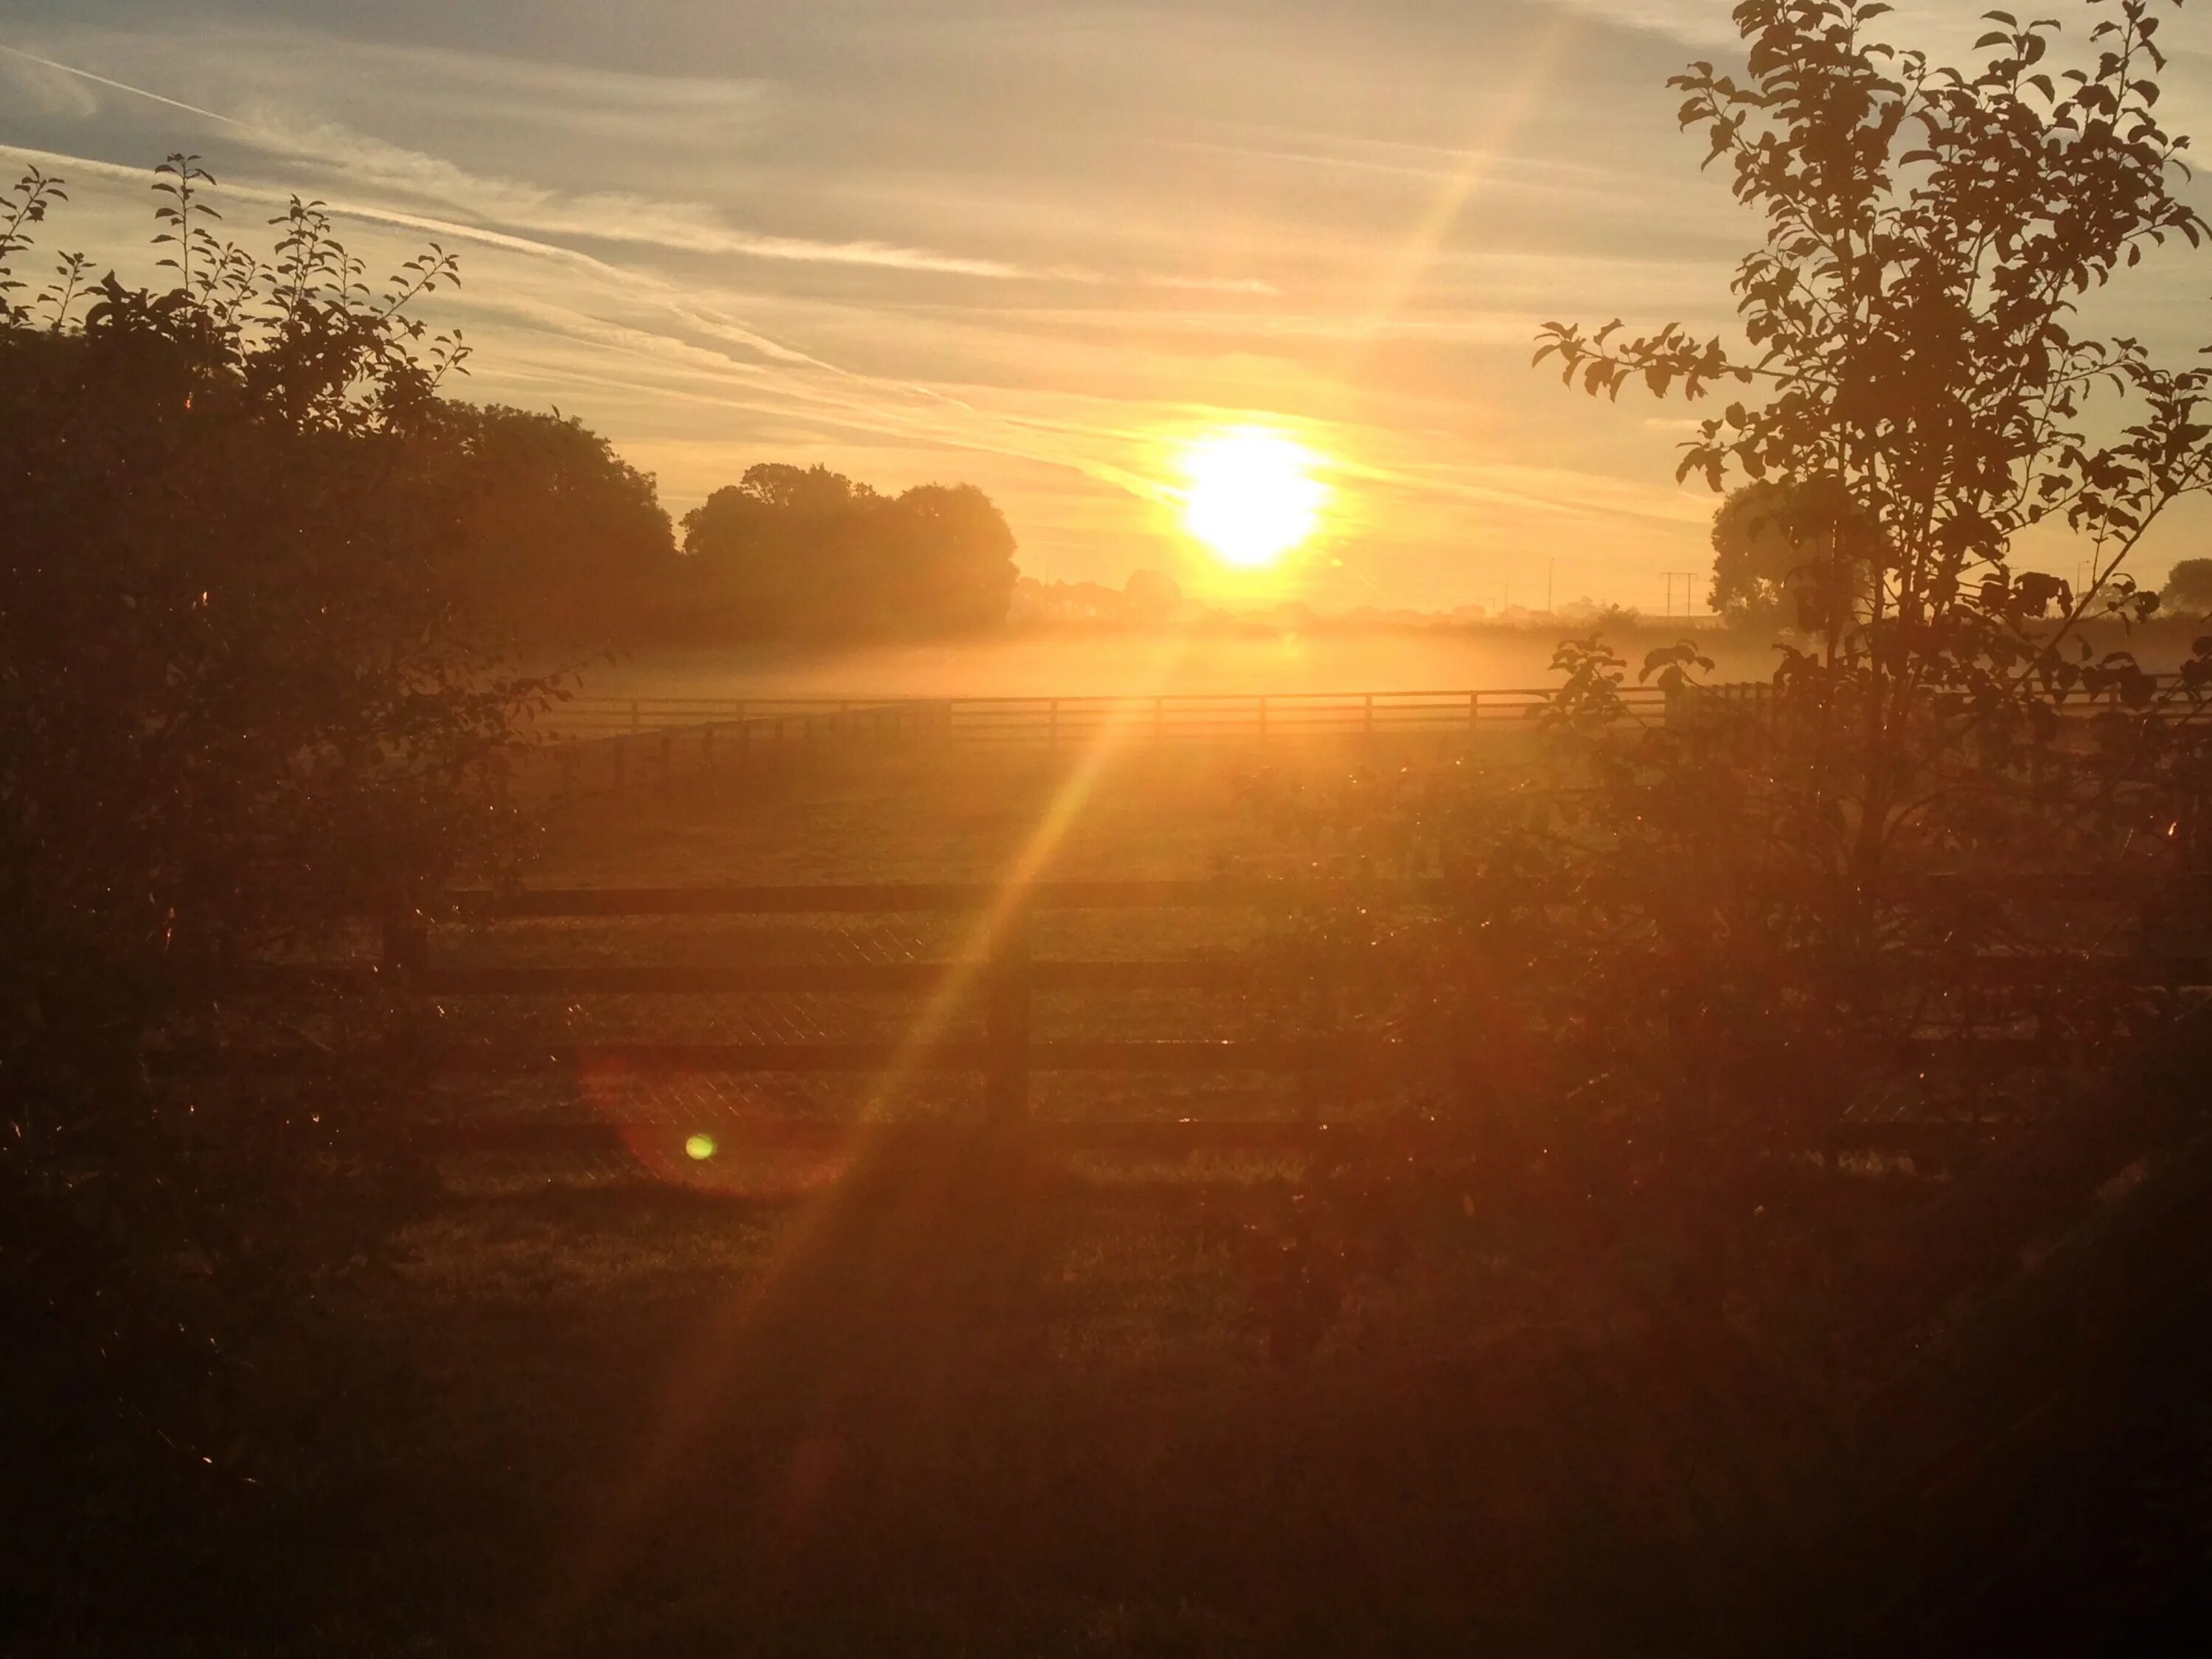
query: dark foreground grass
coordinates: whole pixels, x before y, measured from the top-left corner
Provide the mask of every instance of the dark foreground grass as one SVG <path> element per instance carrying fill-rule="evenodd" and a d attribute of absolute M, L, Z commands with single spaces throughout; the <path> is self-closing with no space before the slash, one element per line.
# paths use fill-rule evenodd
<path fill-rule="evenodd" d="M 1287 1353 L 1271 1337 L 1271 1302 L 1308 1184 L 1286 1170 L 1068 1170 L 985 1138 L 892 1163 L 862 1158 L 841 1182 L 800 1197 L 745 1200 L 637 1182 L 469 1182 L 410 1235 L 400 1275 L 326 1313 L 356 1346 L 317 1458 L 179 1599 L 124 1619 L 139 1590 L 175 1582 L 171 1563 L 137 1561 L 118 1585 L 118 1652 L 593 1655 L 1662 1653 L 1753 1650 L 1775 1575 L 1823 1518 L 1792 1482 L 1815 1411 L 1723 1326 L 1684 1325 L 1533 1279 L 1472 1243 L 1437 1237 L 1346 1271 L 1316 1328 Z"/>
<path fill-rule="evenodd" d="M 1293 1164 L 1068 1167 L 981 1136 L 857 1157 L 835 1181 L 742 1196 L 653 1182 L 634 1169 L 548 1178 L 502 1165 L 451 1170 L 448 1200 L 403 1238 L 403 1268 L 307 1316 L 341 1354 L 307 1463 L 276 1473 L 219 1549 L 170 1538 L 118 1573 L 112 1650 L 337 1655 L 1231 1655 L 1702 1653 L 1758 1644 L 1774 1577 L 1825 1519 L 1791 1472 L 1823 1455 L 1819 1407 L 1711 1315 L 1667 1312 L 1664 1260 L 1626 1261 L 1607 1237 L 1496 1236 L 1486 1206 L 1450 1195 L 1383 1253 L 1315 1245 L 1313 1173 Z M 983 879 L 1026 863 L 1040 876 L 1191 876 L 1285 847 L 1250 779 L 1269 770 L 1323 788 L 1377 757 L 1284 750 L 1125 756 L 839 756 L 714 787 L 592 802 L 560 819 L 533 879 L 549 883 Z"/>
<path fill-rule="evenodd" d="M 444 1197 L 404 1231 L 398 1269 L 299 1310 L 243 1385 L 315 1406 L 301 1435 L 258 1449 L 260 1486 L 179 1511 L 214 1517 L 190 1531 L 116 1511 L 88 1548 L 114 1563 L 90 1617 L 40 1622 L 78 1634 L 15 1644 L 25 1654 L 316 1656 L 1043 1656 L 1796 1653 L 1830 1644 L 1815 1595 L 1862 1490 L 1848 1437 L 1850 1383 L 1788 1328 L 1793 1291 L 1750 1305 L 1673 1285 L 1680 1241 L 1633 1227 L 1555 1171 L 1476 1191 L 1415 1194 L 1382 1226 L 1330 1224 L 1331 1184 L 1294 1161 L 1202 1166 L 1047 1162 L 1012 1139 L 860 1141 L 834 1178 L 734 1180 L 714 1192 L 611 1165 L 597 1171 L 448 1167 Z M 562 821 L 536 879 L 633 883 L 989 878 L 1041 846 L 1042 875 L 1191 875 L 1283 844 L 1243 767 L 1283 767 L 1282 757 L 1162 757 L 1085 777 L 1073 758 L 889 757 L 761 777 L 743 786 L 596 803 Z M 1930 1197 L 1910 1173 L 1828 1169 L 1807 1188 L 1836 1234 L 1873 1234 Z M 1342 757 L 1309 762 L 1323 784 Z"/>

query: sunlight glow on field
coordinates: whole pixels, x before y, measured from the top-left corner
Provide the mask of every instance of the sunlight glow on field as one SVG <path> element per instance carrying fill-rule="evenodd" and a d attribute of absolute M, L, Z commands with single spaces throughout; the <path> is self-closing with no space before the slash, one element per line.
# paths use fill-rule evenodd
<path fill-rule="evenodd" d="M 1181 466 L 1189 482 L 1184 497 L 1183 520 L 1186 529 L 1225 564 L 1242 570 L 1269 568 L 1314 534 L 1330 490 L 1314 475 L 1321 459 L 1299 443 L 1264 428 L 1247 427 L 1216 433 L 1194 441 L 1182 451 Z"/>

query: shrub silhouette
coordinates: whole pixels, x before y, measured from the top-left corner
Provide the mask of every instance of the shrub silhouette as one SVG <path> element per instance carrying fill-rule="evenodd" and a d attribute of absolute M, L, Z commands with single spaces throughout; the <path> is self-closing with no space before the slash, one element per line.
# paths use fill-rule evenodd
<path fill-rule="evenodd" d="M 318 1293 L 369 1256 L 398 1199 L 404 1130 L 383 1070 L 364 1060 L 303 1091 L 155 1085 L 150 1051 L 178 1039 L 335 1047 L 383 1028 L 374 996 L 311 1017 L 255 988 L 252 964 L 493 859 L 508 827 L 495 777 L 518 715 L 555 693 L 551 684 L 504 676 L 466 624 L 453 576 L 469 538 L 471 460 L 439 392 L 466 354 L 458 336 L 429 336 L 409 310 L 455 278 L 453 260 L 434 247 L 371 289 L 318 204 L 293 201 L 266 261 L 217 240 L 195 158 L 173 155 L 157 175 L 167 290 L 136 290 L 64 257 L 52 287 L 24 303 L 17 269 L 61 186 L 34 171 L 0 209 L 0 1342 L 10 1355 L 0 1455 L 18 1490 L 45 1494 L 46 1514 L 0 1540 L 0 1597 L 33 1595 L 64 1614 L 99 1581 L 101 1556 L 167 1536 L 185 1559 L 220 1557 L 221 1525 L 292 1420 L 338 1387 L 310 1342 L 267 1350 L 268 1333 L 307 1316 Z M 200 1581 L 131 1578 L 155 1604 Z"/>

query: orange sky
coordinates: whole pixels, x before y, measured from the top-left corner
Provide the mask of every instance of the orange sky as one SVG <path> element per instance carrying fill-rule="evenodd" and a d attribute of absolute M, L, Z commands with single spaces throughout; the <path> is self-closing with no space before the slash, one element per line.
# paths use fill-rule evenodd
<path fill-rule="evenodd" d="M 478 350 L 466 395 L 579 414 L 649 471 L 678 514 L 757 459 L 823 462 L 887 489 L 969 479 L 1006 507 L 1030 574 L 1115 582 L 1146 564 L 1219 588 L 1176 515 L 1177 446 L 1218 428 L 1266 423 L 1329 459 L 1324 530 L 1271 584 L 1323 607 L 1486 604 L 1588 594 L 1660 610 L 1664 572 L 1700 566 L 1711 498 L 1671 483 L 1683 406 L 1593 405 L 1527 367 L 1535 326 L 1552 315 L 1725 325 L 1727 268 L 1757 232 L 1673 126 L 1669 71 L 1728 48 L 1726 1 L 1189 0 L 1157 7 L 1071 0 L 633 0 L 632 4 L 208 0 L 183 24 L 157 0 L 4 0 L 0 23 L 0 161 L 39 160 L 73 186 L 53 239 L 150 280 L 144 167 L 170 148 L 198 149 L 222 180 L 231 229 L 250 228 L 292 189 L 329 198 L 374 264 L 432 236 L 462 252 L 466 285 L 439 316 L 463 325 Z M 2204 327 L 2209 267 L 2160 269 L 2130 291 L 2128 327 L 2179 355 Z M 2185 130 L 2210 98 L 2212 25 L 2185 14 L 2166 104 Z M 1899 27 L 1956 46 L 1978 7 L 1923 7 Z M 2188 520 L 2144 556 L 2152 572 L 2198 549 Z"/>

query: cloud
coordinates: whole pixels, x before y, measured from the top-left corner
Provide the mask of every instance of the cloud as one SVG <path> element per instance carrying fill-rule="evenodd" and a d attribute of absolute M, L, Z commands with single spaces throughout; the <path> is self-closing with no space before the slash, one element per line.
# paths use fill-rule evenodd
<path fill-rule="evenodd" d="M 99 99 L 92 88 L 83 80 L 38 58 L 0 46 L 0 84 L 10 88 L 25 106 L 42 115 L 82 121 L 91 118 L 99 110 Z"/>
<path fill-rule="evenodd" d="M 568 235 L 640 245 L 682 252 L 813 263 L 841 264 L 1002 280 L 1048 276 L 997 260 L 970 258 L 872 241 L 831 242 L 736 231 L 703 205 L 611 192 L 568 195 L 544 186 L 475 173 L 441 158 L 374 138 L 331 121 L 303 123 L 268 109 L 236 118 L 82 69 L 0 45 L 0 51 L 48 70 L 214 121 L 264 151 L 325 166 L 360 188 L 385 189 L 440 203 L 482 220 L 539 235 Z M 374 210 L 357 203 L 354 212 Z"/>
<path fill-rule="evenodd" d="M 466 288 L 438 295 L 434 322 L 465 326 L 477 350 L 469 395 L 575 412 L 662 476 L 678 511 L 758 459 L 817 458 L 886 486 L 957 477 L 980 482 L 1006 505 L 1025 547 L 1052 546 L 1054 574 L 1110 579 L 1159 557 L 1165 434 L 1252 418 L 1294 422 L 1340 465 L 1350 520 L 1391 598 L 1483 598 L 1552 550 L 1637 581 L 1699 556 L 1710 501 L 1671 488 L 1677 406 L 1614 410 L 1568 396 L 1527 367 L 1534 325 L 1555 313 L 1727 327 L 1729 267 L 1759 230 L 1672 131 L 1664 77 L 1687 57 L 1730 58 L 1729 0 L 1528 0 L 1482 7 L 1417 0 L 835 0 L 721 8 L 660 0 L 627 8 L 223 0 L 228 11 L 326 19 L 327 27 L 178 21 L 149 0 L 97 0 L 97 13 L 137 27 L 91 27 L 87 0 L 12 0 L 0 55 L 0 141 L 81 187 L 52 229 L 131 279 L 150 277 L 145 170 L 117 164 L 182 145 L 208 150 L 225 200 L 280 207 L 291 190 L 329 198 L 356 254 L 396 262 L 426 238 L 466 250 Z M 2126 294 L 2158 327 L 2197 287 L 2156 274 Z M 1917 0 L 1895 33 L 1960 27 Z M 2208 84 L 2201 63 L 2181 58 L 2172 102 Z"/>
<path fill-rule="evenodd" d="M 1611 25 L 1663 35 L 1691 46 L 1700 48 L 1735 42 L 1739 37 L 1732 20 L 1733 0 L 1556 0 L 1561 8 Z"/>

